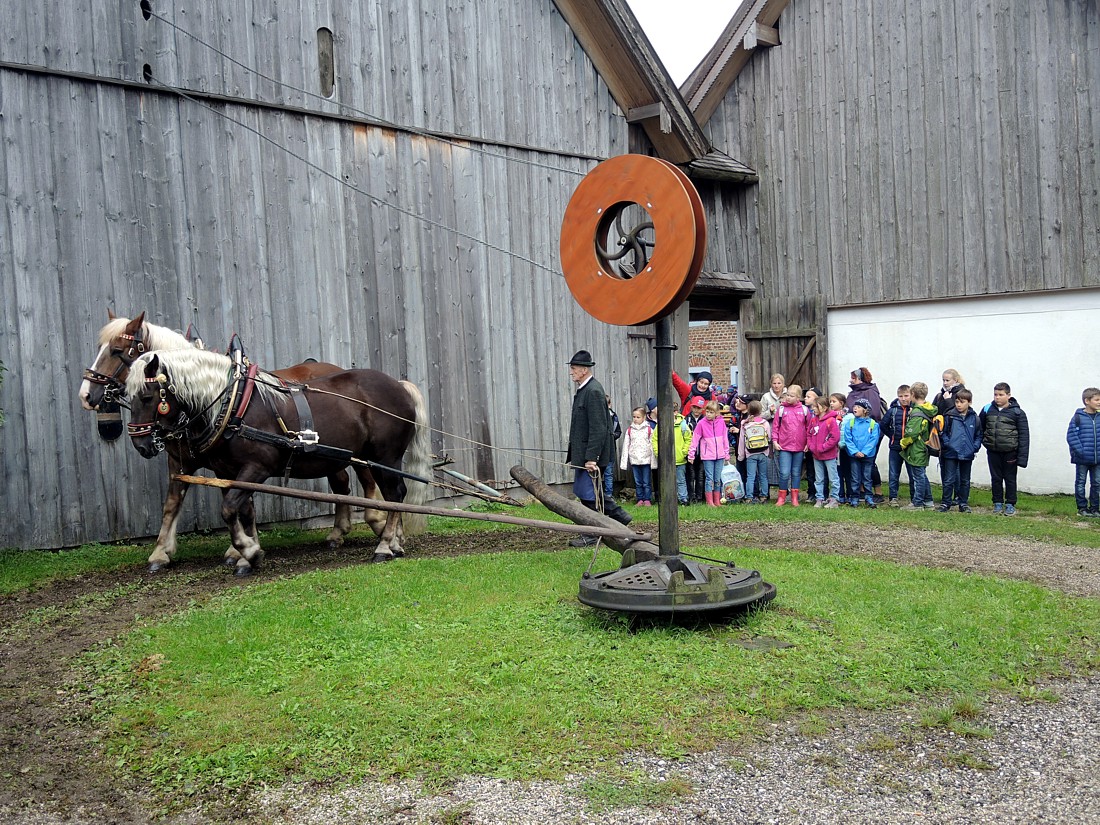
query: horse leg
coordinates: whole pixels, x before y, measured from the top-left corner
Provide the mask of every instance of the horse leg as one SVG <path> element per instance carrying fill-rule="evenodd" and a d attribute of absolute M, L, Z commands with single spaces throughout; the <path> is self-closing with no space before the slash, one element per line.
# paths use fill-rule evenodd
<path fill-rule="evenodd" d="M 255 536 L 255 514 L 250 492 L 227 488 L 223 496 L 222 517 L 228 528 L 234 549 L 241 555 L 236 563 L 236 575 L 242 577 L 251 575 L 255 566 L 259 564 L 263 557 L 263 552 L 258 540 Z"/>
<path fill-rule="evenodd" d="M 379 494 L 377 485 L 373 476 L 368 468 L 355 467 L 356 473 L 360 481 L 364 498 L 372 499 L 377 498 Z M 385 527 L 387 519 L 387 513 L 376 509 L 366 508 L 364 518 L 376 536 L 381 536 Z"/>
<path fill-rule="evenodd" d="M 334 527 L 327 538 L 327 545 L 330 550 L 334 550 L 340 547 L 344 541 L 344 536 L 351 530 L 351 506 L 345 503 L 337 503 L 335 509 Z M 327 477 L 332 492 L 338 495 L 348 495 L 350 491 L 350 477 L 346 470 L 342 470 Z"/>
<path fill-rule="evenodd" d="M 373 562 L 385 562 L 404 555 L 399 536 L 400 514 L 394 511 L 389 511 L 386 515 L 384 526 L 381 532 L 379 544 L 372 559 Z M 383 500 L 400 502 L 404 497 L 405 487 L 400 477 L 394 476 L 380 470 L 378 482 Z"/>

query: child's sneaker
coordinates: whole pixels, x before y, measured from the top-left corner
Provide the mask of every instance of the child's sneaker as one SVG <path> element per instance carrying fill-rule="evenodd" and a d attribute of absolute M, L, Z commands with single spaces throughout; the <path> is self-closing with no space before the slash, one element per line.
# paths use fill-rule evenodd
<path fill-rule="evenodd" d="M 1085 508 L 1079 508 L 1076 514 L 1080 517 L 1085 517 L 1089 515 L 1089 511 Z"/>
<path fill-rule="evenodd" d="M 825 502 L 824 507 L 826 509 L 836 509 L 839 505 L 838 500 L 830 498 Z"/>
<path fill-rule="evenodd" d="M 1006 504 L 1004 508 L 1004 515 L 1008 516 L 1012 516 L 1016 514 L 1016 510 L 1015 506 L 1010 504 Z"/>
<path fill-rule="evenodd" d="M 814 505 L 814 509 L 824 508 L 826 502 L 822 499 L 817 499 Z"/>
<path fill-rule="evenodd" d="M 888 503 L 890 507 L 895 508 L 900 508 L 900 504 L 897 498 L 890 498 Z"/>
<path fill-rule="evenodd" d="M 997 502 L 999 503 L 994 503 L 993 507 L 993 511 L 995 514 L 999 514 L 1003 513 L 1004 509 L 1004 504 Z"/>
<path fill-rule="evenodd" d="M 857 508 L 858 506 L 858 500 L 854 499 L 847 501 L 848 506 L 852 508 Z"/>
<path fill-rule="evenodd" d="M 867 506 L 871 509 L 877 509 L 877 505 L 873 498 L 867 498 Z"/>
<path fill-rule="evenodd" d="M 951 510 L 951 506 L 946 504 L 942 504 L 936 507 L 936 511 L 942 513 L 946 513 Z"/>
<path fill-rule="evenodd" d="M 911 503 L 910 504 L 900 508 L 900 509 L 908 511 L 924 511 L 924 504 Z"/>
<path fill-rule="evenodd" d="M 959 511 L 962 513 L 972 513 L 972 511 L 968 504 L 959 504 Z"/>

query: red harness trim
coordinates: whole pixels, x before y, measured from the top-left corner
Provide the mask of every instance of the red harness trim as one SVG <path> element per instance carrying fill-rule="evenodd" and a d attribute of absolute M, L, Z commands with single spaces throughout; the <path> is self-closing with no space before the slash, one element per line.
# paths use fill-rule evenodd
<path fill-rule="evenodd" d="M 258 372 L 258 366 L 254 364 L 250 364 L 244 377 L 245 380 L 239 405 L 232 418 L 236 420 L 241 420 L 244 416 L 251 400 L 253 391 L 255 387 L 255 377 Z"/>

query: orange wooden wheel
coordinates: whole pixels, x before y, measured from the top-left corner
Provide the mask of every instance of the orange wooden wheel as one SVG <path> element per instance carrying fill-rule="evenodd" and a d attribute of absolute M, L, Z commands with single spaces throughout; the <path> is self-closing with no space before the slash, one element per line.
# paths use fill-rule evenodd
<path fill-rule="evenodd" d="M 621 325 L 648 324 L 672 312 L 687 298 L 701 271 L 706 243 L 705 215 L 697 192 L 684 172 L 666 161 L 642 155 L 623 155 L 600 163 L 581 182 L 567 206 L 561 231 L 560 252 L 564 276 L 575 299 L 589 314 L 606 323 Z"/>

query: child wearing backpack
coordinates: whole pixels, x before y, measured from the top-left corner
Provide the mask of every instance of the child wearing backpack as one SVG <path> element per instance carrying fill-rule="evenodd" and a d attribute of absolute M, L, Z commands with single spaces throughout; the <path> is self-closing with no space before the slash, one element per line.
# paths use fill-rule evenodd
<path fill-rule="evenodd" d="M 827 398 L 817 396 L 813 402 L 814 415 L 809 420 L 807 432 L 808 444 L 815 468 L 814 479 L 816 499 L 815 508 L 837 508 L 840 488 L 837 472 L 837 456 L 839 451 L 840 433 L 837 412 L 830 410 Z M 828 476 L 830 497 L 825 498 L 825 485 Z"/>
<path fill-rule="evenodd" d="M 746 416 L 742 423 L 741 434 L 737 449 L 737 457 L 745 462 L 746 470 L 745 495 L 746 503 L 757 504 L 766 502 L 768 498 L 767 466 L 770 455 L 771 429 L 769 424 L 762 414 L 762 403 L 757 400 L 750 400 L 747 406 Z"/>
<path fill-rule="evenodd" d="M 656 467 L 656 457 L 652 444 L 652 431 L 646 420 L 646 408 L 637 406 L 632 412 L 632 422 L 625 434 L 620 467 L 624 471 L 630 469 L 635 483 L 636 503 L 641 506 L 651 506 L 652 492 L 652 469 Z"/>
<path fill-rule="evenodd" d="M 982 442 L 987 451 L 987 459 L 991 477 L 994 512 L 1010 516 L 1015 515 L 1017 499 L 1017 473 L 1019 468 L 1026 468 L 1029 454 L 1029 430 L 1027 416 L 1011 393 L 1010 386 L 1004 382 L 995 384 L 993 401 L 986 405 L 979 416 L 982 429 Z"/>
<path fill-rule="evenodd" d="M 944 414 L 940 442 L 940 460 L 942 487 L 941 505 L 936 509 L 940 512 L 949 512 L 952 506 L 957 505 L 960 512 L 967 513 L 973 512 L 968 504 L 973 460 L 981 445 L 981 430 L 977 414 L 971 407 L 972 393 L 964 388 L 954 388 L 952 408 Z"/>
<path fill-rule="evenodd" d="M 705 404 L 704 418 L 696 423 L 687 459 L 689 465 L 693 463 L 698 455 L 703 466 L 705 482 L 703 493 L 706 504 L 717 508 L 720 504 L 722 486 L 721 471 L 730 454 L 728 427 L 719 413 L 719 404 L 712 400 Z"/>
<path fill-rule="evenodd" d="M 798 385 L 792 385 L 781 393 L 781 403 L 774 416 L 772 429 L 773 449 L 777 451 L 779 479 L 779 490 L 776 506 L 783 506 L 790 495 L 792 507 L 799 507 L 799 489 L 804 454 L 807 444 L 806 438 L 808 415 L 806 408 L 802 403 L 802 391 Z"/>
<path fill-rule="evenodd" d="M 685 505 L 689 503 L 687 483 L 687 456 L 692 437 L 692 431 L 681 412 L 675 410 L 673 423 L 674 431 L 675 463 L 678 504 Z M 652 431 L 651 442 L 655 458 L 659 460 L 658 451 L 658 436 L 660 425 L 659 421 Z"/>
<path fill-rule="evenodd" d="M 870 416 L 871 404 L 867 399 L 859 398 L 853 404 L 851 418 L 845 418 L 842 428 L 842 441 L 849 454 L 851 466 L 850 498 L 849 506 L 857 507 L 860 488 L 864 490 L 868 507 L 873 509 L 877 506 L 874 500 L 872 481 L 872 469 L 880 438 L 879 426 Z"/>
<path fill-rule="evenodd" d="M 1067 431 L 1067 442 L 1070 449 L 1071 461 L 1076 467 L 1075 496 L 1079 516 L 1100 517 L 1100 388 L 1091 387 L 1084 390 L 1082 394 L 1083 407 L 1076 411 Z M 1086 500 L 1086 483 L 1091 475 L 1091 488 Z"/>
<path fill-rule="evenodd" d="M 902 458 L 905 462 L 911 483 L 912 503 L 902 509 L 915 510 L 930 509 L 934 506 L 931 488 L 927 475 L 927 468 L 930 462 L 928 443 L 933 427 L 933 421 L 938 413 L 937 408 L 927 401 L 928 387 L 924 382 L 915 382 L 910 386 L 911 406 L 903 435 L 900 442 Z"/>

